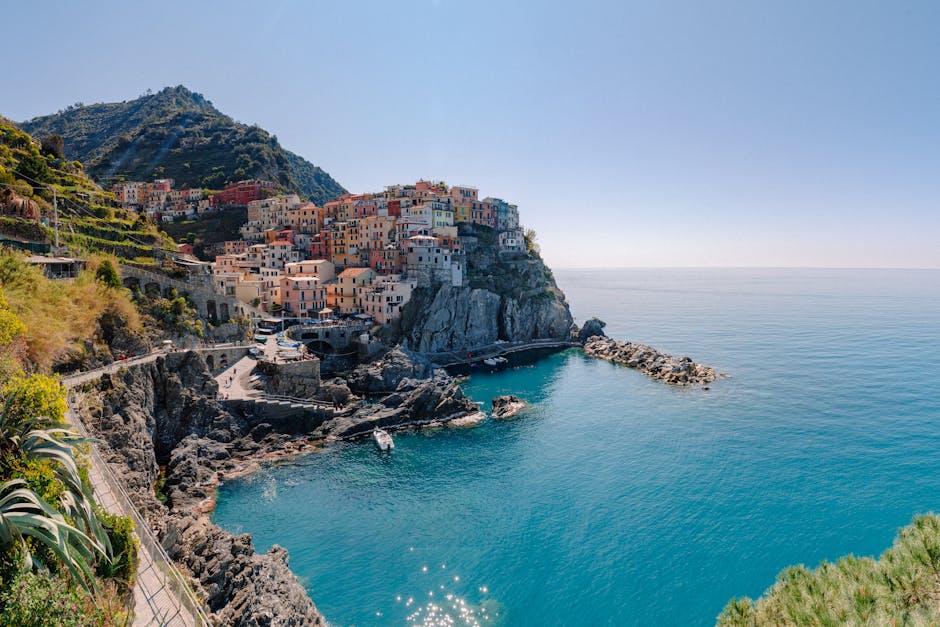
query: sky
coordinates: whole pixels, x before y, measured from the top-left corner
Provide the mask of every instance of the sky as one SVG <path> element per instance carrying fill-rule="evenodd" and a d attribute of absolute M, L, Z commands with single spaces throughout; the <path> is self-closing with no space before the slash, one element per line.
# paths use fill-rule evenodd
<path fill-rule="evenodd" d="M 71 104 L 131 100 L 148 90 L 181 84 L 208 97 L 222 112 L 275 133 L 284 146 L 322 167 L 350 191 L 365 192 L 424 178 L 477 186 L 481 194 L 517 203 L 524 225 L 536 231 L 546 262 L 555 267 L 716 266 L 940 268 L 940 3 L 929 1 L 712 0 L 596 1 L 314 0 L 114 2 L 20 2 L 4 8 L 6 62 L 0 114 L 17 121 L 57 111 Z"/>

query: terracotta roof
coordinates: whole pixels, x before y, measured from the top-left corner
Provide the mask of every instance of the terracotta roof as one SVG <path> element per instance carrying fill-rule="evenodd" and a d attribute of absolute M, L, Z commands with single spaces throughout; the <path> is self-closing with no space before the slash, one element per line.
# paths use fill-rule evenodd
<path fill-rule="evenodd" d="M 344 269 L 339 276 L 349 277 L 352 276 L 357 276 L 367 271 L 371 271 L 371 268 L 367 267 L 352 267 Z"/>

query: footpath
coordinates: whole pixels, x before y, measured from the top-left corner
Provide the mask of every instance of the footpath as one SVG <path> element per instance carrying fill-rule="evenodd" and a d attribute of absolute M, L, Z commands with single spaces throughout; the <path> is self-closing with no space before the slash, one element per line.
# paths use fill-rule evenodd
<path fill-rule="evenodd" d="M 97 445 L 92 444 L 89 451 L 90 465 L 89 476 L 97 502 L 110 513 L 129 516 L 134 522 L 139 543 L 137 576 L 134 588 L 134 627 L 164 626 L 169 627 L 199 627 L 211 625 L 206 611 L 191 589 L 187 581 L 169 557 L 107 464 L 100 455 Z M 63 377 L 62 382 L 68 390 L 106 374 L 113 374 L 126 367 L 154 362 L 166 353 L 157 352 L 125 360 L 103 367 Z M 88 437 L 89 433 L 82 422 L 72 410 L 70 397 L 66 420 L 83 436 Z M 217 345 L 208 350 L 226 347 Z"/>

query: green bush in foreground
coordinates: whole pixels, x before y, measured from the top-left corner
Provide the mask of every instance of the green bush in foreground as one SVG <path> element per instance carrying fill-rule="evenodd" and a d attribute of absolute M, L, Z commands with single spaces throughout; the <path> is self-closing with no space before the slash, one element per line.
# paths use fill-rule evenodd
<path fill-rule="evenodd" d="M 23 571 L 0 595 L 0 624 L 9 627 L 42 627 L 54 625 L 62 627 L 77 627 L 100 626 L 110 623 L 104 611 L 97 607 L 91 595 L 79 588 L 69 586 L 65 578 Z"/>
<path fill-rule="evenodd" d="M 779 574 L 776 583 L 756 602 L 746 597 L 732 600 L 718 617 L 718 625 L 723 627 L 765 625 L 915 625 L 940 624 L 940 517 L 932 514 L 915 517 L 911 525 L 901 529 L 892 547 L 885 551 L 878 560 L 846 556 L 835 563 L 823 562 L 815 571 L 799 566 L 787 568 Z"/>
<path fill-rule="evenodd" d="M 97 510 L 97 516 L 108 536 L 112 551 L 112 559 L 99 561 L 95 572 L 99 577 L 115 580 L 126 590 L 133 586 L 136 578 L 136 572 L 138 560 L 138 550 L 137 541 L 134 535 L 134 524 L 130 517 L 111 514 L 103 510 Z"/>

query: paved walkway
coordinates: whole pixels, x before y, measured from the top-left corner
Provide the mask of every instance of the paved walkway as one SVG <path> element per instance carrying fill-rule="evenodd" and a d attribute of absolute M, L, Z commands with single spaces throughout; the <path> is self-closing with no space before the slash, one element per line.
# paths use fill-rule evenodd
<path fill-rule="evenodd" d="M 105 461 L 100 457 L 96 445 L 91 445 L 89 453 L 90 460 L 89 477 L 97 502 L 108 512 L 131 517 L 135 524 L 135 533 L 139 542 L 137 576 L 134 588 L 134 627 L 168 626 L 175 627 L 197 627 L 211 624 L 198 601 L 193 594 L 188 583 L 169 558 Z M 126 366 L 153 362 L 165 353 L 153 353 L 63 378 L 63 383 L 68 389 L 99 377 L 103 374 L 116 372 Z M 80 419 L 74 414 L 69 405 L 66 420 L 87 438 L 88 433 Z"/>
<path fill-rule="evenodd" d="M 446 367 L 460 365 L 468 365 L 481 362 L 485 359 L 493 358 L 536 349 L 548 349 L 581 346 L 577 343 L 565 340 L 545 339 L 539 339 L 515 343 L 505 342 L 495 343 L 465 352 L 419 353 L 441 367 Z"/>
<path fill-rule="evenodd" d="M 254 368 L 257 362 L 253 357 L 245 356 L 223 371 L 215 378 L 219 385 L 219 393 L 226 399 L 238 399 L 243 400 L 248 398 L 255 392 L 247 387 L 249 374 Z"/>

